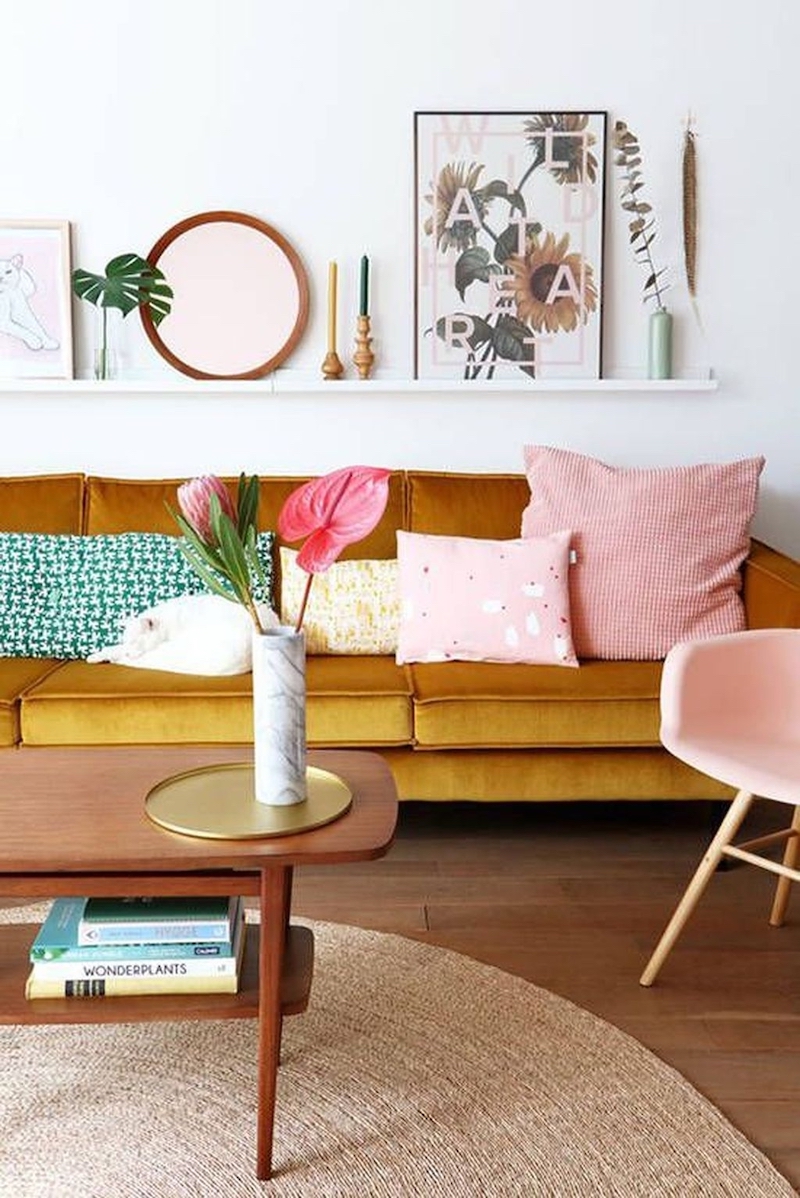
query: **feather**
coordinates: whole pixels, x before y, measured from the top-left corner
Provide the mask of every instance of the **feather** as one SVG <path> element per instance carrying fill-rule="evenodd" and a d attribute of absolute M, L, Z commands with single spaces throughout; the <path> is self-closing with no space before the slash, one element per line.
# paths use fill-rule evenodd
<path fill-rule="evenodd" d="M 694 301 L 696 295 L 697 241 L 697 162 L 695 136 L 691 126 L 691 122 L 687 122 L 685 134 L 682 165 L 683 171 L 683 230 L 685 273 L 689 294 Z"/>

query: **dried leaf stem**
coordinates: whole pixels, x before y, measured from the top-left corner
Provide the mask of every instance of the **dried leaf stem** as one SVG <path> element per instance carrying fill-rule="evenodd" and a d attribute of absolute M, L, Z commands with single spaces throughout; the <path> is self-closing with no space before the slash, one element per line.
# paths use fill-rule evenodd
<path fill-rule="evenodd" d="M 656 269 L 650 249 L 656 236 L 656 226 L 651 205 L 643 200 L 639 194 L 644 186 L 641 168 L 642 161 L 639 140 L 623 121 L 617 121 L 614 130 L 614 143 L 617 154 L 615 161 L 623 173 L 623 186 L 620 198 L 623 210 L 629 214 L 629 232 L 634 254 L 638 261 L 647 267 L 648 273 L 644 286 L 644 300 L 654 299 L 658 310 L 666 309 L 662 297 L 668 285 L 661 280 L 667 268 Z"/>

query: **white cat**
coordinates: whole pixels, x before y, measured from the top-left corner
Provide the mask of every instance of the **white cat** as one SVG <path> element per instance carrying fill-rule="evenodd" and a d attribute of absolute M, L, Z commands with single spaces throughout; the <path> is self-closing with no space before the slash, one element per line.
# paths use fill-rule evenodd
<path fill-rule="evenodd" d="M 252 668 L 251 636 L 253 625 L 250 615 L 242 605 L 212 594 L 174 597 L 125 620 L 120 643 L 94 652 L 87 657 L 89 663 L 112 662 L 134 667 L 190 674 L 215 675 L 231 675 L 249 672 Z M 259 614 L 264 628 L 277 627 L 279 623 L 276 613 L 266 605 L 258 604 Z"/>
<path fill-rule="evenodd" d="M 30 306 L 29 299 L 36 291 L 36 285 L 32 276 L 23 266 L 23 255 L 17 254 L 8 259 L 0 259 L 0 332 L 19 338 L 32 350 L 59 348 L 59 342 L 48 334 L 37 318 Z"/>

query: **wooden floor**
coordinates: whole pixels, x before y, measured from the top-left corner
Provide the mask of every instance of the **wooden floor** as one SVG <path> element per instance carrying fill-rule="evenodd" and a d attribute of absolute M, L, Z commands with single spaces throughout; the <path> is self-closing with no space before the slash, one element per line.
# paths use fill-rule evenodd
<path fill-rule="evenodd" d="M 800 886 L 790 902 L 787 925 L 777 930 L 767 924 L 774 883 L 763 871 L 738 865 L 717 874 L 652 989 L 639 987 L 638 976 L 721 816 L 712 804 L 696 803 L 552 804 L 402 804 L 396 842 L 384 860 L 351 866 L 306 867 L 295 872 L 293 911 L 303 916 L 393 932 L 452 949 L 521 976 L 579 1004 L 628 1032 L 681 1072 L 757 1145 L 800 1192 Z M 777 828 L 788 808 L 763 802 L 751 816 L 744 834 Z"/>
<path fill-rule="evenodd" d="M 764 871 L 738 865 L 718 873 L 652 989 L 640 988 L 637 978 L 719 819 L 719 810 L 706 803 L 546 804 L 407 804 L 402 805 L 397 839 L 387 859 L 364 865 L 306 868 L 296 871 L 293 910 L 300 915 L 397 933 L 447 947 L 526 978 L 581 1005 L 628 1032 L 676 1068 L 727 1115 L 800 1190 L 800 887 L 791 900 L 786 926 L 773 930 L 767 921 L 774 883 Z M 752 815 L 745 833 L 778 827 L 788 808 L 764 802 Z"/>

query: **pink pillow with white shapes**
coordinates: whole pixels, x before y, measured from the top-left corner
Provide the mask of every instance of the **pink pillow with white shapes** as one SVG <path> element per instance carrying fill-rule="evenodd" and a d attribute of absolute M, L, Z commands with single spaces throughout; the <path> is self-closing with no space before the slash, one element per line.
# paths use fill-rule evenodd
<path fill-rule="evenodd" d="M 544 537 L 497 540 L 397 532 L 401 616 L 396 659 L 398 663 L 461 660 L 578 666 L 571 635 L 568 578 L 571 532 L 559 531 Z"/>

